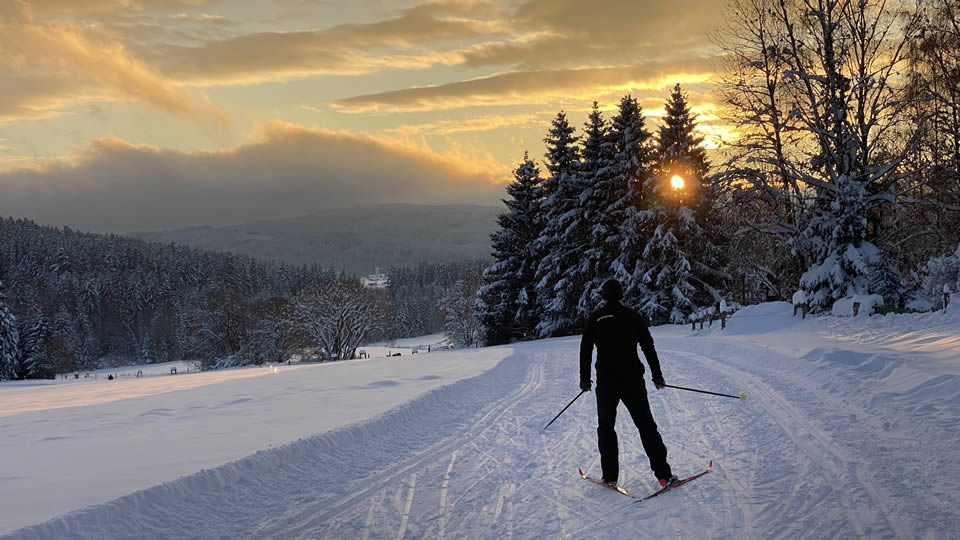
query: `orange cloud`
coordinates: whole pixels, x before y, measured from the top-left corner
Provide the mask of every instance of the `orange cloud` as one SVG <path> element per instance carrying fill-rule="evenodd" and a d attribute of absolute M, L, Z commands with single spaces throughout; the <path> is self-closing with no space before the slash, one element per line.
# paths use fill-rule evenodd
<path fill-rule="evenodd" d="M 330 104 L 338 110 L 351 113 L 382 111 L 392 112 L 437 110 L 486 105 L 529 104 L 543 103 L 545 98 L 555 96 L 588 100 L 600 92 L 643 90 L 661 90 L 676 82 L 683 84 L 702 82 L 710 79 L 709 60 L 696 58 L 687 62 L 688 73 L 680 63 L 651 62 L 629 66 L 510 72 L 437 86 L 410 88 L 342 99 Z"/>
<path fill-rule="evenodd" d="M 460 52 L 422 49 L 427 44 L 451 40 L 460 40 L 501 32 L 501 25 L 496 11 L 488 2 L 427 2 L 407 9 L 398 17 L 368 24 L 343 24 L 324 29 L 295 32 L 264 32 L 205 42 L 199 46 L 180 46 L 170 45 L 154 51 L 147 58 L 167 75 L 181 81 L 199 85 L 243 84 L 328 74 L 357 75 L 392 69 L 419 70 L 442 64 L 458 64 L 463 61 Z"/>
<path fill-rule="evenodd" d="M 164 10 L 200 7 L 216 3 L 219 0 L 21 0 L 31 8 L 35 14 L 45 16 L 93 16 L 129 12 L 135 12 L 151 10 Z"/>
<path fill-rule="evenodd" d="M 227 115 L 201 97 L 188 93 L 153 70 L 138 59 L 121 43 L 95 36 L 88 32 L 63 24 L 37 24 L 28 6 L 19 3 L 19 11 L 9 8 L 0 15 L 0 67 L 5 71 L 0 77 L 0 86 L 9 86 L 14 99 L 0 104 L 0 118 L 47 115 L 59 108 L 87 100 L 108 98 L 140 102 L 177 115 L 224 121 Z M 30 92 L 22 87 L 25 81 L 33 86 Z"/>
<path fill-rule="evenodd" d="M 515 115 L 486 116 L 462 120 L 450 120 L 427 123 L 403 125 L 386 131 L 406 136 L 413 136 L 433 134 L 447 134 L 469 132 L 489 131 L 506 127 L 531 125 L 539 122 L 548 123 L 550 117 L 538 114 L 519 114 Z"/>

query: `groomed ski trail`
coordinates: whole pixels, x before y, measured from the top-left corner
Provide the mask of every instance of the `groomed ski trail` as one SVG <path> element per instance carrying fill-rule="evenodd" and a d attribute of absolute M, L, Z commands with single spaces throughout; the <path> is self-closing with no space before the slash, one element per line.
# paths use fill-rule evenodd
<path fill-rule="evenodd" d="M 908 478 L 894 478 L 926 464 L 942 466 L 934 457 L 915 465 L 918 449 L 892 432 L 877 439 L 868 396 L 849 402 L 823 388 L 823 383 L 788 356 L 764 363 L 755 359 L 773 353 L 761 346 L 722 343 L 711 338 L 657 338 L 667 382 L 750 395 L 745 402 L 646 387 L 676 474 L 687 477 L 714 459 L 714 472 L 678 490 L 640 504 L 578 479 L 577 468 L 596 475 L 599 465 L 596 447 L 596 407 L 592 392 L 581 398 L 543 434 L 540 429 L 577 391 L 577 337 L 514 345 L 512 354 L 487 373 L 437 389 L 370 421 L 306 439 L 14 532 L 9 538 L 524 538 L 839 538 L 857 536 L 876 538 L 959 538 L 960 511 L 949 492 L 936 494 L 937 504 Z M 620 484 L 641 497 L 657 487 L 629 415 L 621 406 L 617 422 L 621 453 Z M 908 425 L 916 420 L 892 406 L 885 417 Z M 873 459 L 858 446 L 872 441 L 885 453 Z"/>

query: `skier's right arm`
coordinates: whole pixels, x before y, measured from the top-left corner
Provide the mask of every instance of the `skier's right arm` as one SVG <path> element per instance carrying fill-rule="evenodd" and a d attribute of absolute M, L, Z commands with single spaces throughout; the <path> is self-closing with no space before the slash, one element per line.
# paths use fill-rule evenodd
<path fill-rule="evenodd" d="M 580 388 L 585 391 L 591 390 L 591 366 L 594 346 L 595 344 L 595 326 L 592 316 L 588 321 L 580 345 Z"/>

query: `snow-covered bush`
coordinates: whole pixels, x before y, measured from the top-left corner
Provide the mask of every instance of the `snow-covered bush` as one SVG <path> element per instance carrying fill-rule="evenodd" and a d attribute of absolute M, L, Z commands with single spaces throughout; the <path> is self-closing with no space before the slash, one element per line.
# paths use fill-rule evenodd
<path fill-rule="evenodd" d="M 919 273 L 921 280 L 921 294 L 929 298 L 934 309 L 943 309 L 944 287 L 949 287 L 950 292 L 960 292 L 960 245 L 952 255 L 932 258 L 919 269 Z"/>

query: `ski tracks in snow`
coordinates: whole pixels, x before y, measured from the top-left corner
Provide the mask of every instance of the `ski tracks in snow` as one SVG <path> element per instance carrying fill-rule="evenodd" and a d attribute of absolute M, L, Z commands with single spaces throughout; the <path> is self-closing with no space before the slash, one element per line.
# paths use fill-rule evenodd
<path fill-rule="evenodd" d="M 727 424 L 713 435 L 737 442 L 726 443 L 721 464 L 736 471 L 727 476 L 737 495 L 729 500 L 751 501 L 758 509 L 755 519 L 745 513 L 743 526 L 761 536 L 769 535 L 814 538 L 858 536 L 876 538 L 950 538 L 949 530 L 956 530 L 958 510 L 924 504 L 923 487 L 910 483 L 911 471 L 923 458 L 901 434 L 885 433 L 880 424 L 888 415 L 878 420 L 852 400 L 825 390 L 812 378 L 817 374 L 803 369 L 802 359 L 780 358 L 766 348 L 743 346 L 709 346 L 712 356 L 676 350 L 665 351 L 665 356 L 676 363 L 669 369 L 678 369 L 693 381 L 718 381 L 730 391 L 745 390 L 750 396 L 744 407 L 726 407 L 730 414 L 712 414 L 713 418 L 741 422 L 746 414 L 754 417 L 746 431 Z M 751 362 L 751 370 L 735 367 L 738 358 L 753 358 L 771 356 L 770 362 Z M 867 464 L 887 463 L 891 470 L 876 470 Z M 688 397 L 675 396 L 672 401 L 696 401 L 691 393 Z M 909 416 L 892 408 L 886 414 Z M 903 424 L 911 424 L 910 417 L 896 419 Z M 876 396 L 865 396 L 869 403 L 876 403 Z M 740 504 L 741 510 L 749 510 L 746 504 Z"/>
<path fill-rule="evenodd" d="M 713 458 L 715 472 L 670 494 L 640 503 L 580 480 L 575 470 L 597 472 L 596 409 L 592 393 L 582 397 L 544 433 L 540 428 L 577 392 L 577 340 L 568 338 L 515 346 L 513 355 L 484 374 L 440 388 L 372 420 L 255 455 L 21 531 L 15 538 L 130 538 L 156 536 L 184 538 L 640 538 L 686 537 L 699 538 L 949 538 L 960 518 L 949 492 L 932 494 L 868 468 L 865 463 L 883 463 L 903 475 L 926 465 L 950 468 L 922 453 L 922 446 L 895 432 L 877 434 L 887 420 L 910 424 L 910 416 L 870 418 L 869 404 L 849 402 L 825 390 L 790 357 L 762 364 L 754 359 L 771 353 L 759 347 L 693 338 L 660 342 L 665 374 L 670 382 L 728 392 L 746 391 L 751 397 L 743 402 L 673 390 L 649 391 L 650 403 L 677 475 L 695 474 Z M 654 490 L 654 479 L 629 413 L 621 406 L 616 424 L 620 442 L 621 484 L 638 495 Z M 752 363 L 736 361 L 752 354 Z"/>

